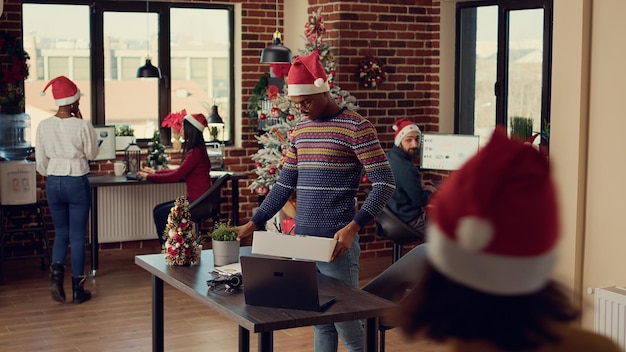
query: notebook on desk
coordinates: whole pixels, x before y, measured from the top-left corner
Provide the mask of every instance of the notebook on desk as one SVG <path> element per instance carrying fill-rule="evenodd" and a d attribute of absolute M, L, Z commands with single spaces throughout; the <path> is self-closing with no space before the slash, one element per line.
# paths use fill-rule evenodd
<path fill-rule="evenodd" d="M 240 259 L 242 271 L 243 287 L 245 302 L 250 305 L 317 311 L 323 310 L 335 301 L 335 297 L 319 295 L 317 268 L 314 261 L 306 261 L 275 257 L 259 256 L 241 256 Z"/>

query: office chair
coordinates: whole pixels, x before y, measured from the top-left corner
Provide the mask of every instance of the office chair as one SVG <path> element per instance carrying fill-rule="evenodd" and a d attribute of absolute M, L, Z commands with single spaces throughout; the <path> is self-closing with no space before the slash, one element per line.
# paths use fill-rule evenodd
<path fill-rule="evenodd" d="M 199 233 L 199 229 L 202 222 L 208 219 L 212 219 L 214 223 L 219 221 L 219 206 L 221 199 L 221 190 L 231 175 L 229 174 L 223 174 L 214 181 L 209 189 L 201 196 L 190 204 L 189 209 L 192 221 L 195 223 L 196 233 Z"/>
<path fill-rule="evenodd" d="M 385 206 L 375 219 L 376 225 L 376 233 L 377 237 L 389 240 L 393 242 L 393 247 L 392 264 L 398 261 L 402 255 L 402 251 L 403 245 L 416 242 L 424 242 L 424 234 L 418 232 L 399 218 L 386 206 Z"/>
<path fill-rule="evenodd" d="M 401 302 L 422 278 L 425 265 L 427 244 L 424 243 L 417 246 L 412 249 L 364 286 L 363 285 L 362 290 L 396 303 Z M 379 323 L 379 352 L 385 352 L 385 331 L 395 327 L 382 316 Z"/>

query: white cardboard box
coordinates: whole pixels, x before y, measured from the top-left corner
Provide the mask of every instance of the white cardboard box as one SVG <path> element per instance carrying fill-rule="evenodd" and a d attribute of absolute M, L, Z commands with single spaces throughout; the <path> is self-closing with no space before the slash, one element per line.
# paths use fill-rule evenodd
<path fill-rule="evenodd" d="M 253 235 L 252 250 L 252 254 L 259 254 L 277 256 L 290 258 L 329 262 L 336 244 L 336 240 L 328 238 L 300 235 L 290 235 L 276 232 L 262 231 L 255 231 Z"/>

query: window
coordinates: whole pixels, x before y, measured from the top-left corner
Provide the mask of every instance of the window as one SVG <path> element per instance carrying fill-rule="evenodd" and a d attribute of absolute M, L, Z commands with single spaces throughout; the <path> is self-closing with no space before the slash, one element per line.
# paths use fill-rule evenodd
<path fill-rule="evenodd" d="M 462 2 L 457 5 L 457 54 L 456 89 L 457 99 L 455 115 L 456 132 L 463 134 L 475 134 L 481 136 L 481 144 L 486 143 L 496 125 L 506 126 L 510 133 L 514 121 L 524 117 L 532 122 L 532 133 L 539 133 L 548 142 L 550 117 L 549 112 L 552 23 L 552 0 L 532 0 L 524 1 L 500 0 L 498 1 Z M 537 138 L 534 143 L 539 143 L 541 139 Z"/>
<path fill-rule="evenodd" d="M 232 141 L 234 118 L 234 85 L 233 5 L 225 5 L 171 2 L 104 1 L 58 0 L 53 5 L 43 1 L 23 0 L 24 49 L 31 55 L 29 78 L 26 83 L 26 112 L 31 115 L 33 132 L 38 122 L 52 115 L 56 110 L 49 90 L 46 97 L 38 97 L 45 84 L 54 77 L 64 75 L 75 81 L 83 94 L 81 101 L 81 111 L 84 117 L 90 119 L 94 125 L 132 125 L 137 139 L 150 139 L 168 113 L 185 109 L 190 113 L 210 114 L 211 106 L 217 105 L 225 126 L 219 138 L 226 142 Z M 137 69 L 144 64 L 147 57 L 162 70 L 163 79 L 136 79 Z M 164 127 L 161 131 L 165 140 L 169 140 L 170 130 Z M 209 140 L 207 131 L 204 139 Z"/>

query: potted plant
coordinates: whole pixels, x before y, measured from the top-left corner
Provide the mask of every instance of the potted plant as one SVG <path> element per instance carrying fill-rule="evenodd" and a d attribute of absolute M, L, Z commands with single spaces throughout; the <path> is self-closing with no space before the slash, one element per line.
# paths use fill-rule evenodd
<path fill-rule="evenodd" d="M 182 111 L 169 113 L 164 119 L 160 127 L 169 127 L 171 130 L 171 136 L 172 148 L 175 150 L 180 150 L 182 146 L 182 142 L 181 142 L 183 123 L 184 117 L 188 114 L 184 108 Z"/>
<path fill-rule="evenodd" d="M 116 133 L 115 131 L 116 139 L 116 150 L 125 150 L 130 144 L 134 142 L 134 130 L 131 126 L 127 125 L 116 126 Z"/>
<path fill-rule="evenodd" d="M 529 117 L 515 116 L 511 118 L 511 135 L 514 137 L 519 139 L 523 141 L 527 141 L 533 134 L 533 119 Z"/>
<path fill-rule="evenodd" d="M 230 222 L 225 223 L 215 223 L 213 230 L 210 234 L 212 241 L 212 246 L 215 266 L 220 266 L 235 263 L 239 261 L 239 254 L 240 244 L 237 240 L 237 236 L 238 234 L 234 227 L 230 226 Z"/>

